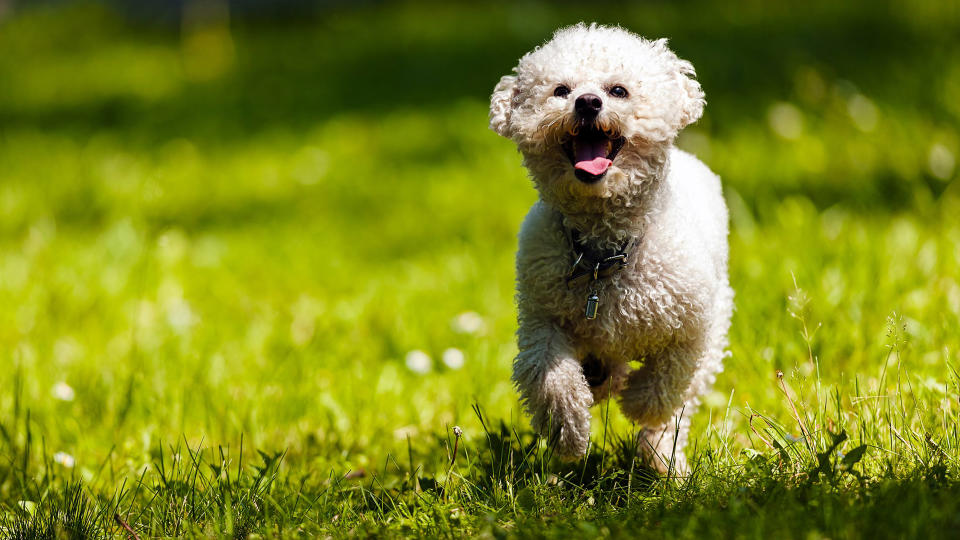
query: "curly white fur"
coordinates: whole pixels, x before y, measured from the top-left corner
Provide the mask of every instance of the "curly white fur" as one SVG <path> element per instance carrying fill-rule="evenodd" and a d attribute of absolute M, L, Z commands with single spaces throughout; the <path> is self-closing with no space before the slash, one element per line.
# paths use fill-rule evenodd
<path fill-rule="evenodd" d="M 687 468 L 683 453 L 691 417 L 700 397 L 722 369 L 734 299 L 727 275 L 727 213 L 718 177 L 694 157 L 672 146 L 678 131 L 701 116 L 705 102 L 691 64 L 676 57 L 663 40 L 648 41 L 620 28 L 580 24 L 559 30 L 550 41 L 521 58 L 514 74 L 502 77 L 491 98 L 490 127 L 516 143 L 540 196 L 523 223 L 517 257 L 518 347 L 513 378 L 536 430 L 552 438 L 560 455 L 571 458 L 585 454 L 590 435 L 590 406 L 609 396 L 618 396 L 624 414 L 644 426 L 644 447 L 651 465 L 665 470 L 672 459 L 677 470 Z M 578 121 L 574 108 L 576 98 L 588 93 L 602 96 L 603 105 L 597 121 L 601 127 L 622 135 L 626 142 L 599 183 L 580 182 L 561 143 Z M 601 301 L 597 318 L 589 321 L 583 316 L 588 283 L 568 289 L 565 279 L 571 267 L 571 247 L 563 227 L 579 230 L 584 241 L 598 248 L 609 248 L 637 238 L 626 268 L 598 282 Z M 587 356 L 603 364 L 607 380 L 591 389 L 582 370 Z M 622 85 L 630 94 L 624 99 L 607 94 L 613 85 Z M 553 95 L 559 84 L 570 88 L 569 96 Z M 638 369 L 627 363 L 640 361 Z"/>

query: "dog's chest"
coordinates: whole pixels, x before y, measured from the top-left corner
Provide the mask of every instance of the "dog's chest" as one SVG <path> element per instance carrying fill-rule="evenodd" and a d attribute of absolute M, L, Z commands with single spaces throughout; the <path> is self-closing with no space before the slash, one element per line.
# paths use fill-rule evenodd
<path fill-rule="evenodd" d="M 702 313 L 703 303 L 684 278 L 680 261 L 664 259 L 638 245 L 637 251 L 631 255 L 626 266 L 610 276 L 596 280 L 581 280 L 567 284 L 571 263 L 570 254 L 559 249 L 553 263 L 545 266 L 554 270 L 548 275 L 544 275 L 529 284 L 538 292 L 540 306 L 554 311 L 554 315 L 572 340 L 575 348 L 605 356 L 622 356 L 635 357 L 655 352 L 667 344 L 681 339 Z M 588 318 L 588 312 L 595 305 L 596 318 Z"/>

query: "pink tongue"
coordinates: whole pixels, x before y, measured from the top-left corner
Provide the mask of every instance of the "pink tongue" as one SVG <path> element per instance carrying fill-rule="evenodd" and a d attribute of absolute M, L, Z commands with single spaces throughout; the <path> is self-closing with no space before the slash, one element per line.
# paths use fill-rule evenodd
<path fill-rule="evenodd" d="M 606 158 L 607 143 L 606 138 L 592 142 L 582 141 L 575 145 L 575 168 L 582 170 L 596 176 L 603 174 L 612 163 L 612 160 Z"/>
<path fill-rule="evenodd" d="M 580 161 L 575 164 L 575 168 L 578 169 L 583 170 L 595 176 L 603 174 L 612 163 L 612 161 L 604 157 L 597 157 L 589 161 L 588 160 Z"/>

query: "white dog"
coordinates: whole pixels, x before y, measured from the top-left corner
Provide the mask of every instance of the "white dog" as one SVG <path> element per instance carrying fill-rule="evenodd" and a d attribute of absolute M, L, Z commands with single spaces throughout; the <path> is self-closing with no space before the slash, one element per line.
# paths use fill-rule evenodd
<path fill-rule="evenodd" d="M 572 459 L 585 454 L 590 436 L 590 406 L 605 398 L 618 395 L 624 415 L 644 426 L 642 444 L 649 464 L 661 470 L 686 470 L 683 449 L 698 399 L 721 370 L 734 300 L 727 273 L 728 217 L 718 177 L 693 156 L 672 146 L 678 132 L 701 116 L 705 101 L 691 64 L 667 49 L 666 40 L 648 41 L 620 28 L 580 24 L 559 30 L 550 41 L 521 58 L 514 74 L 502 77 L 491 98 L 490 127 L 516 143 L 540 196 L 523 222 L 517 255 L 518 353 L 512 375 L 535 429 L 551 439 L 560 455 Z"/>

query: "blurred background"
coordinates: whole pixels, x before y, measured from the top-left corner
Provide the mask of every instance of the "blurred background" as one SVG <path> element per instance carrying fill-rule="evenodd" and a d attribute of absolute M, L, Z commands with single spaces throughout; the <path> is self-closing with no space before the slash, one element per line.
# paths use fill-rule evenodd
<path fill-rule="evenodd" d="M 709 101 L 704 117 L 677 141 L 722 176 L 732 218 L 732 279 L 739 296 L 729 365 L 701 414 L 729 403 L 781 407 L 771 378 L 774 369 L 811 371 L 798 317 L 823 328 L 811 345 L 829 382 L 855 370 L 873 378 L 884 359 L 893 311 L 908 321 L 917 369 L 935 378 L 955 349 L 960 305 L 957 267 L 960 134 L 960 6 L 948 0 L 818 1 L 803 3 L 677 1 L 621 2 L 378 2 L 218 0 L 72 2 L 0 0 L 0 366 L 0 409 L 11 434 L 29 408 L 33 427 L 62 463 L 92 477 L 106 454 L 136 470 L 162 439 L 236 441 L 242 432 L 255 446 L 291 449 L 291 458 L 361 465 L 456 423 L 477 427 L 470 406 L 478 402 L 495 416 L 524 425 L 508 376 L 514 348 L 513 259 L 517 226 L 535 196 L 512 145 L 487 130 L 487 99 L 499 77 L 558 27 L 583 20 L 620 25 L 650 38 L 667 37 L 678 55 L 692 62 Z"/>

